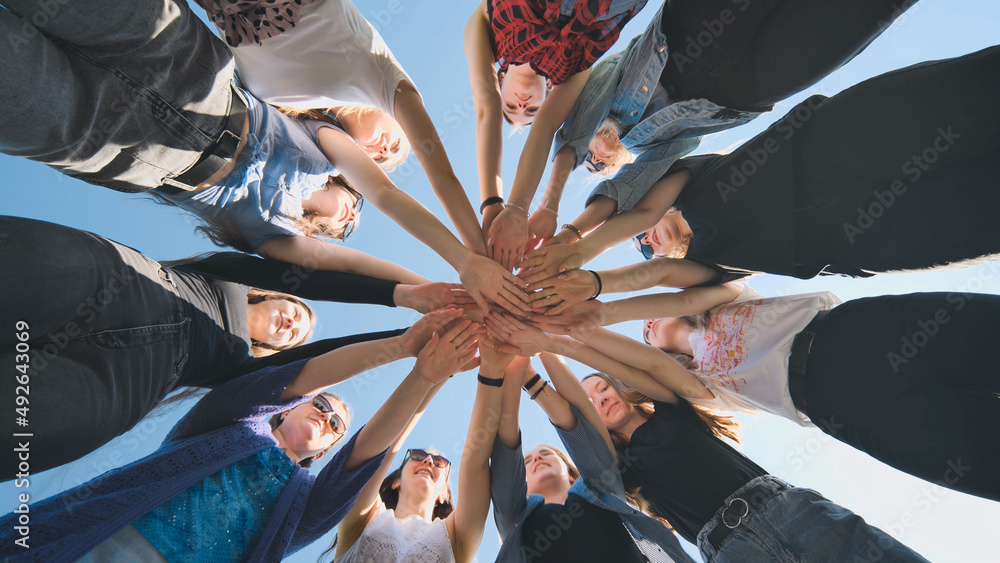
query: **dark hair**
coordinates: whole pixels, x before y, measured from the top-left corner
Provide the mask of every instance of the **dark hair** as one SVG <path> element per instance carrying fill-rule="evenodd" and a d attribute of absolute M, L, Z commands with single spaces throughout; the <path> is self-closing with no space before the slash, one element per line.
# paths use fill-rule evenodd
<path fill-rule="evenodd" d="M 284 300 L 303 307 L 310 318 L 310 325 L 309 329 L 301 338 L 299 342 L 289 343 L 277 346 L 268 344 L 251 338 L 251 345 L 254 355 L 258 357 L 268 355 L 276 351 L 280 351 L 296 347 L 304 343 L 311 336 L 316 324 L 316 317 L 314 311 L 302 300 L 292 295 L 279 292 L 254 288 L 250 288 L 247 295 L 247 300 L 249 305 L 257 304 L 267 300 Z"/>
<path fill-rule="evenodd" d="M 382 482 L 379 489 L 379 495 L 384 504 L 387 508 L 395 509 L 398 504 L 399 496 L 399 489 L 393 488 L 393 484 L 396 480 L 401 478 L 402 469 L 410 459 L 409 456 L 405 456 L 404 460 L 397 469 L 388 475 Z M 444 519 L 453 512 L 454 508 L 452 502 L 452 493 L 446 475 L 445 486 L 443 491 L 444 501 L 435 501 L 435 506 L 432 513 L 432 520 L 437 519 Z"/>
<path fill-rule="evenodd" d="M 268 421 L 268 423 L 272 431 L 276 429 L 282 424 L 283 420 L 282 413 L 272 415 Z M 346 413 L 348 410 L 347 403 L 339 396 L 335 394 L 327 392 L 322 392 L 320 394 L 338 401 L 344 408 Z M 309 468 L 314 460 L 315 456 L 304 458 L 299 461 L 298 465 L 304 468 Z M 321 453 L 326 453 L 337 443 L 338 439 L 325 448 Z"/>

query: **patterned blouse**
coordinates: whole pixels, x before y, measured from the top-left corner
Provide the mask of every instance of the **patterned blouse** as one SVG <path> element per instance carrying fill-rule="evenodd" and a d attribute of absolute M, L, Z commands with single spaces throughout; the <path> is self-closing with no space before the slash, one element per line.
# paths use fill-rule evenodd
<path fill-rule="evenodd" d="M 616 42 L 623 27 L 646 4 L 644 0 L 636 3 L 624 12 L 607 16 L 613 0 L 576 0 L 572 14 L 566 17 L 560 14 L 561 0 L 490 0 L 488 5 L 493 41 L 493 55 L 504 71 L 510 64 L 528 64 L 537 74 L 547 77 L 555 85 L 588 68 Z"/>
<path fill-rule="evenodd" d="M 252 42 L 258 45 L 265 39 L 275 36 L 295 26 L 300 17 L 299 9 L 312 4 L 318 0 L 194 0 L 207 12 L 208 18 L 221 29 L 228 44 L 233 47 Z"/>

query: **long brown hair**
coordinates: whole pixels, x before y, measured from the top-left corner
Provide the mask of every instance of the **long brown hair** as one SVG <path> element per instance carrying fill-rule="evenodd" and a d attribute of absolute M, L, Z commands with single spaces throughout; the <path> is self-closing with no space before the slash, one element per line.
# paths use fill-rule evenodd
<path fill-rule="evenodd" d="M 316 315 L 309 305 L 299 298 L 289 294 L 256 288 L 251 288 L 248 292 L 247 297 L 248 305 L 257 304 L 269 300 L 284 300 L 303 307 L 309 316 L 310 322 L 309 330 L 298 341 L 276 346 L 265 343 L 251 338 L 251 347 L 255 357 L 267 356 L 279 351 L 286 350 L 301 345 L 310 338 L 316 325 Z"/>
<path fill-rule="evenodd" d="M 739 443 L 738 424 L 731 416 L 722 416 L 702 407 L 690 403 L 678 396 L 679 400 L 691 407 L 704 428 L 719 438 L 728 438 Z M 616 379 L 602 373 L 593 373 L 583 378 L 583 382 L 592 377 L 600 377 L 614 388 L 624 402 L 632 406 L 642 415 L 648 418 L 656 412 L 651 398 Z M 628 442 L 622 435 L 608 429 L 617 448 L 624 448 Z"/>

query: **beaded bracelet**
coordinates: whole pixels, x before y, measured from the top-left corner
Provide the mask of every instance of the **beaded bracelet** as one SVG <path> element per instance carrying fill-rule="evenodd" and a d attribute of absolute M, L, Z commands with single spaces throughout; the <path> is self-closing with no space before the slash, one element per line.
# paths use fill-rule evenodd
<path fill-rule="evenodd" d="M 578 239 L 582 239 L 582 233 L 579 228 L 577 228 L 574 224 L 569 223 L 562 225 L 562 229 L 570 230 L 571 232 L 575 234 Z"/>

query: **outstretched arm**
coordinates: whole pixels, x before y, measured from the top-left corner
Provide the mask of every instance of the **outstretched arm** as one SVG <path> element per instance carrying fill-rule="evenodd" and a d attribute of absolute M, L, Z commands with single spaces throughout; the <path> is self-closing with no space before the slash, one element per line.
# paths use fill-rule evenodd
<path fill-rule="evenodd" d="M 361 535 L 381 502 L 379 491 L 382 482 L 392 469 L 395 457 L 408 436 L 414 428 L 430 402 L 444 384 L 440 382 L 432 387 L 423 398 L 410 420 L 390 447 L 378 469 L 362 489 L 354 505 L 338 526 L 336 557 L 340 557 L 349 550 Z"/>
<path fill-rule="evenodd" d="M 502 114 L 499 84 L 495 73 L 486 0 L 482 0 L 464 26 L 463 44 L 468 66 L 468 71 L 473 98 L 476 124 L 476 150 L 481 202 L 493 197 L 502 197 L 503 193 L 501 174 L 502 140 Z M 484 237 L 501 208 L 498 203 L 484 208 L 482 230 Z"/>
<path fill-rule="evenodd" d="M 485 257 L 476 254 L 461 244 L 450 231 L 424 207 L 411 197 L 397 188 L 367 154 L 360 149 L 349 136 L 335 129 L 324 127 L 319 130 L 320 146 L 330 160 L 359 191 L 377 207 L 393 219 L 413 236 L 434 250 L 456 270 L 467 290 L 484 311 L 488 310 L 487 300 L 492 301 L 511 311 L 524 310 L 526 303 L 518 286 L 520 282 L 517 278 Z"/>
<path fill-rule="evenodd" d="M 711 399 L 715 397 L 696 375 L 682 366 L 665 352 L 653 346 L 642 343 L 604 328 L 599 328 L 585 334 L 573 335 L 586 346 L 578 346 L 566 343 L 566 355 L 604 372 L 594 361 L 615 369 L 615 373 L 606 372 L 638 390 L 657 400 L 664 400 L 662 390 L 669 390 L 668 398 L 675 394 L 686 398 Z"/>
<path fill-rule="evenodd" d="M 497 216 L 487 238 L 487 245 L 492 240 L 494 258 L 497 259 L 497 252 L 501 252 L 502 264 L 510 270 L 519 265 L 528 243 L 527 210 L 536 192 L 544 171 L 546 160 L 556 132 L 568 115 L 584 87 L 590 74 L 590 68 L 573 76 L 565 82 L 553 88 L 541 105 L 533 121 L 520 156 L 517 170 L 509 199 L 509 205 Z"/>
<path fill-rule="evenodd" d="M 353 450 L 345 465 L 345 469 L 349 470 L 362 464 L 392 445 L 403 430 L 408 425 L 426 396 L 434 386 L 445 381 L 475 356 L 480 328 L 466 320 L 455 325 L 446 332 L 435 332 L 421 350 L 413 369 L 383 405 L 359 432 Z"/>
<path fill-rule="evenodd" d="M 692 315 L 700 313 L 731 301 L 740 295 L 744 286 L 742 282 L 730 282 L 726 284 L 686 289 L 678 292 L 644 295 L 614 301 L 602 302 L 597 300 L 585 301 L 567 308 L 562 313 L 554 314 L 547 311 L 545 315 L 532 317 L 535 321 L 567 326 L 569 330 L 588 330 L 597 326 L 606 326 L 632 320 L 641 320 Z"/>
<path fill-rule="evenodd" d="M 566 144 L 555 156 L 547 187 L 539 206 L 531 215 L 528 220 L 529 234 L 529 241 L 525 253 L 552 239 L 558 229 L 558 211 L 561 198 L 568 177 L 576 165 L 576 151 L 570 146 Z"/>
<path fill-rule="evenodd" d="M 658 222 L 673 204 L 691 176 L 690 171 L 685 170 L 659 180 L 633 208 L 608 219 L 599 227 L 577 242 L 569 245 L 556 245 L 540 248 L 530 253 L 522 265 L 524 272 L 522 276 L 529 284 L 541 281 L 565 271 L 579 268 L 611 247 L 651 228 Z"/>
<path fill-rule="evenodd" d="M 304 267 L 331 270 L 386 279 L 395 279 L 407 284 L 422 284 L 430 281 L 403 267 L 388 261 L 351 248 L 322 241 L 304 236 L 291 236 L 270 241 L 258 248 L 258 253 L 262 256 Z"/>
<path fill-rule="evenodd" d="M 490 504 L 490 487 L 489 460 L 499 426 L 502 388 L 479 382 L 477 388 L 465 446 L 463 450 L 459 472 L 458 496 L 460 500 L 455 510 L 446 521 L 457 561 L 467 561 L 473 558 L 480 545 Z M 499 382 L 503 380 L 505 371 L 513 356 L 500 352 L 484 339 L 484 345 L 479 349 L 482 360 L 480 375 L 485 378 Z"/>
<path fill-rule="evenodd" d="M 572 308 L 592 313 L 594 305 L 586 303 L 592 296 L 620 292 L 630 292 L 658 286 L 671 287 L 690 287 L 718 281 L 718 274 L 710 268 L 689 260 L 659 257 L 621 268 L 595 272 L 579 269 L 569 271 L 529 286 L 533 309 L 537 312 L 544 311 L 546 315 L 560 315 Z M 602 321 L 597 324 L 605 325 L 614 323 Z M 556 321 L 552 319 L 548 322 L 564 322 L 564 320 Z M 705 303 L 711 302 L 714 298 L 709 298 Z M 679 316 L 666 314 L 658 316 Z M 699 294 L 686 294 L 690 296 Z"/>
<path fill-rule="evenodd" d="M 486 255 L 484 239 L 479 223 L 465 191 L 454 172 L 439 136 L 414 85 L 405 79 L 398 84 L 394 100 L 394 113 L 409 141 L 415 154 L 425 171 L 433 189 L 466 247 L 480 255 Z"/>

